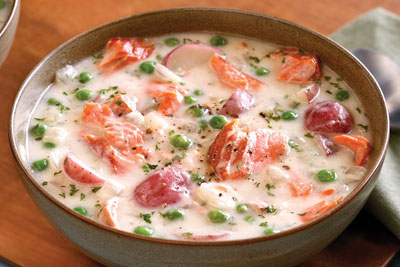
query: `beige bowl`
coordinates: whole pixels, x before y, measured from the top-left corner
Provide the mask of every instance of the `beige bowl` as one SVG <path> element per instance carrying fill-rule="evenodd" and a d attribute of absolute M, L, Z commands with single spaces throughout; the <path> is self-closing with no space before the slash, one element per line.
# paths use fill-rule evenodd
<path fill-rule="evenodd" d="M 10 5 L 7 18 L 4 24 L 5 25 L 0 26 L 0 67 L 8 55 L 8 54 L 12 45 L 19 18 L 20 10 L 20 0 L 13 0 Z"/>
<path fill-rule="evenodd" d="M 25 81 L 16 97 L 11 116 L 9 137 L 11 146 L 21 178 L 33 199 L 55 227 L 90 256 L 103 263 L 111 265 L 150 266 L 180 265 L 197 266 L 243 266 L 247 265 L 274 266 L 284 266 L 297 264 L 323 249 L 341 233 L 355 217 L 363 206 L 375 184 L 383 161 L 389 134 L 388 116 L 383 96 L 375 80 L 362 64 L 346 50 L 333 41 L 315 32 L 284 20 L 260 14 L 234 10 L 207 8 L 179 8 L 145 13 L 117 20 L 84 33 L 76 37 L 57 48 L 38 64 Z M 188 32 L 191 31 L 207 31 L 234 34 L 284 45 L 299 47 L 318 54 L 322 61 L 342 77 L 352 87 L 362 103 L 370 122 L 373 148 L 366 175 L 360 184 L 335 208 L 309 223 L 269 236 L 234 241 L 198 242 L 168 240 L 139 236 L 132 233 L 123 232 L 92 221 L 74 212 L 48 194 L 33 178 L 31 168 L 26 160 L 25 147 L 28 130 L 27 118 L 45 89 L 53 81 L 55 71 L 68 63 L 73 64 L 103 48 L 109 38 L 115 37 L 152 36 L 175 32 Z"/>

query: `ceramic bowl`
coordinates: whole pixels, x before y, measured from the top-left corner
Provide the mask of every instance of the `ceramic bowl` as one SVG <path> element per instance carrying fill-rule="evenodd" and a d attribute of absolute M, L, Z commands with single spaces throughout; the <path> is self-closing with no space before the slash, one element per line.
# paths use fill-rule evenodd
<path fill-rule="evenodd" d="M 12 0 L 8 2 L 10 3 L 8 7 L 8 14 L 6 19 L 4 23 L 0 25 L 0 67 L 8 55 L 8 54 L 12 45 L 19 18 L 20 10 L 20 0 Z"/>
<path fill-rule="evenodd" d="M 90 256 L 106 265 L 146 266 L 186 265 L 191 266 L 287 266 L 296 264 L 319 252 L 337 237 L 356 216 L 365 203 L 378 178 L 387 145 L 389 129 L 387 111 L 382 93 L 374 79 L 362 64 L 345 49 L 330 39 L 309 29 L 281 19 L 265 15 L 235 10 L 207 8 L 179 8 L 146 13 L 123 18 L 101 26 L 77 36 L 56 49 L 40 62 L 29 75 L 23 84 L 16 98 L 11 115 L 9 138 L 19 174 L 34 201 L 58 230 Z M 298 47 L 316 53 L 326 65 L 330 67 L 348 83 L 360 100 L 370 121 L 373 148 L 365 177 L 355 189 L 335 208 L 309 223 L 269 236 L 234 241 L 200 242 L 169 240 L 139 236 L 132 233 L 123 232 L 92 221 L 72 211 L 45 192 L 32 176 L 29 164 L 26 159 L 25 148 L 28 130 L 27 118 L 49 84 L 53 82 L 55 71 L 67 64 L 73 64 L 103 48 L 108 40 L 113 37 L 137 37 L 154 36 L 175 32 L 192 32 L 207 31 L 233 34 L 267 41 L 282 45 Z"/>

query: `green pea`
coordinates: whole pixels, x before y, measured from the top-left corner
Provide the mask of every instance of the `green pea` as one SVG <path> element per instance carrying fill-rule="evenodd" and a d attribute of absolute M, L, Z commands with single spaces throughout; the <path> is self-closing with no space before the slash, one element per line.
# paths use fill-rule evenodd
<path fill-rule="evenodd" d="M 81 101 L 85 101 L 91 99 L 93 95 L 93 92 L 89 90 L 85 89 L 80 89 L 82 90 L 77 91 L 75 95 L 76 98 Z"/>
<path fill-rule="evenodd" d="M 86 83 L 90 81 L 93 77 L 91 73 L 87 72 L 81 72 L 79 75 L 78 79 L 80 83 Z"/>
<path fill-rule="evenodd" d="M 256 222 L 255 221 L 255 220 L 253 216 L 248 216 L 244 217 L 244 220 L 250 223 Z"/>
<path fill-rule="evenodd" d="M 147 226 L 139 226 L 135 228 L 134 231 L 135 234 L 146 236 L 151 236 L 154 232 L 154 231 L 151 227 Z"/>
<path fill-rule="evenodd" d="M 46 159 L 42 159 L 40 160 L 34 161 L 32 164 L 32 166 L 35 170 L 40 171 L 42 171 L 48 168 L 49 164 L 49 161 Z"/>
<path fill-rule="evenodd" d="M 248 210 L 248 205 L 246 204 L 240 204 L 236 206 L 236 211 L 239 213 L 246 213 Z"/>
<path fill-rule="evenodd" d="M 146 61 L 142 63 L 141 63 L 139 67 L 141 71 L 148 74 L 152 74 L 154 73 L 155 65 L 156 63 L 152 61 Z"/>
<path fill-rule="evenodd" d="M 263 76 L 269 74 L 270 71 L 267 69 L 263 67 L 257 67 L 256 70 L 256 75 L 261 76 Z"/>
<path fill-rule="evenodd" d="M 270 229 L 266 229 L 264 232 L 264 235 L 270 235 L 275 233 L 275 231 L 274 230 L 269 228 Z"/>
<path fill-rule="evenodd" d="M 186 149 L 192 145 L 192 141 L 184 135 L 178 134 L 171 138 L 170 144 L 175 147 L 179 149 Z"/>
<path fill-rule="evenodd" d="M 55 144 L 51 142 L 45 142 L 44 145 L 44 147 L 51 149 L 56 147 L 56 144 Z"/>
<path fill-rule="evenodd" d="M 203 91 L 202 91 L 198 89 L 197 89 L 195 90 L 194 91 L 194 95 L 198 96 L 202 96 L 204 94 Z"/>
<path fill-rule="evenodd" d="M 200 120 L 198 123 L 201 129 L 204 130 L 208 127 L 208 124 L 206 120 Z"/>
<path fill-rule="evenodd" d="M 324 170 L 320 170 L 316 175 L 319 181 L 324 182 L 332 182 L 336 180 L 337 179 L 337 175 L 335 171 L 334 170 L 330 170 L 322 169 Z"/>
<path fill-rule="evenodd" d="M 229 214 L 225 212 L 218 210 L 211 210 L 210 212 L 209 210 L 208 216 L 209 220 L 213 223 L 223 223 L 227 221 L 229 217 Z"/>
<path fill-rule="evenodd" d="M 73 210 L 78 213 L 79 213 L 84 216 L 87 216 L 88 214 L 88 213 L 87 209 L 86 209 L 82 207 L 78 206 L 73 209 Z"/>
<path fill-rule="evenodd" d="M 282 115 L 282 119 L 287 120 L 296 120 L 298 118 L 298 114 L 296 112 L 292 111 L 285 111 L 287 112 L 283 112 Z"/>
<path fill-rule="evenodd" d="M 225 116 L 219 115 L 215 115 L 217 116 L 213 116 L 212 118 L 209 122 L 210 126 L 215 129 L 222 129 L 228 121 L 227 120 Z"/>
<path fill-rule="evenodd" d="M 48 103 L 49 105 L 53 105 L 57 106 L 61 105 L 61 102 L 56 99 L 52 98 L 50 98 L 49 100 L 48 98 Z"/>
<path fill-rule="evenodd" d="M 188 110 L 188 112 L 192 114 L 195 117 L 200 117 L 204 116 L 207 112 L 207 109 L 200 105 L 194 105 L 196 106 L 191 106 Z"/>
<path fill-rule="evenodd" d="M 337 92 L 336 95 L 336 99 L 340 101 L 342 101 L 347 100 L 350 96 L 349 92 L 345 90 L 341 90 Z"/>
<path fill-rule="evenodd" d="M 34 126 L 30 129 L 30 133 L 35 137 L 43 137 L 43 136 L 45 133 L 48 127 L 47 125 L 43 124 L 38 124 Z"/>
<path fill-rule="evenodd" d="M 192 96 L 185 96 L 184 99 L 185 104 L 189 104 L 189 105 L 194 103 L 198 100 L 194 97 Z"/>
<path fill-rule="evenodd" d="M 164 42 L 167 46 L 172 47 L 177 46 L 180 42 L 177 38 L 171 37 L 173 38 L 169 38 L 165 40 L 164 41 Z"/>
<path fill-rule="evenodd" d="M 5 0 L 0 0 L 0 9 L 3 9 L 6 5 L 7 4 Z"/>
<path fill-rule="evenodd" d="M 211 38 L 210 43 L 213 46 L 222 46 L 226 45 L 228 41 L 227 40 L 227 39 L 221 36 L 215 36 Z"/>
<path fill-rule="evenodd" d="M 192 182 L 199 182 L 201 183 L 205 181 L 205 177 L 202 175 L 198 173 L 193 173 L 192 172 L 191 177 Z"/>
<path fill-rule="evenodd" d="M 166 218 L 171 221 L 173 221 L 179 219 L 183 219 L 184 217 L 184 212 L 180 210 L 176 209 L 171 209 L 173 210 L 170 210 L 165 213 L 164 214 L 160 213 L 162 217 Z"/>

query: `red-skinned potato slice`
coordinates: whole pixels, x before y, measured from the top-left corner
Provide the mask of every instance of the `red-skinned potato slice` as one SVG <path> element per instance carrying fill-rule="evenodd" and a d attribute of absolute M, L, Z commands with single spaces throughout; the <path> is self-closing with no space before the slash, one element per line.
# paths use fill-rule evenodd
<path fill-rule="evenodd" d="M 324 135 L 320 134 L 315 134 L 315 137 L 319 145 L 325 154 L 327 156 L 331 155 L 337 151 L 337 147 L 336 145 L 331 139 Z"/>
<path fill-rule="evenodd" d="M 146 92 L 148 94 L 155 97 L 159 103 L 158 111 L 162 113 L 167 116 L 172 115 L 179 109 L 182 104 L 185 94 L 184 90 L 181 88 L 169 83 L 151 82 L 148 86 Z"/>
<path fill-rule="evenodd" d="M 316 204 L 305 211 L 305 215 L 301 216 L 301 220 L 304 222 L 308 222 L 320 216 L 334 207 L 341 202 L 342 198 L 339 198 L 329 203 L 325 200 L 322 201 Z"/>
<path fill-rule="evenodd" d="M 223 115 L 228 115 L 232 117 L 236 118 L 242 113 L 250 109 L 254 106 L 255 102 L 255 99 L 250 94 L 243 90 L 239 89 L 237 89 L 229 98 L 224 104 L 220 111 L 217 113 Z"/>
<path fill-rule="evenodd" d="M 92 185 L 100 185 L 104 184 L 104 180 L 100 176 L 95 173 L 87 166 L 82 162 L 76 158 L 72 154 L 68 154 L 65 159 L 64 162 L 64 170 L 66 175 L 71 179 L 75 181 L 83 184 Z"/>
<path fill-rule="evenodd" d="M 119 202 L 119 199 L 116 197 L 114 197 L 109 199 L 104 203 L 102 213 L 102 219 L 105 224 L 112 227 L 118 228 L 118 221 L 117 210 Z"/>
<path fill-rule="evenodd" d="M 190 177 L 187 172 L 178 167 L 173 166 L 169 166 L 153 172 L 141 183 L 134 189 L 134 197 L 137 202 L 144 207 L 153 208 L 165 206 L 177 203 L 180 201 L 183 195 L 189 195 L 190 191 Z"/>
<path fill-rule="evenodd" d="M 106 50 L 101 60 L 98 64 L 98 67 L 108 73 L 112 73 L 112 72 L 134 62 L 148 58 L 154 50 L 154 46 L 151 42 L 140 39 L 131 39 L 117 38 L 113 38 L 108 41 L 106 46 Z"/>
<path fill-rule="evenodd" d="M 228 179 L 235 179 L 244 178 L 253 173 L 259 171 L 272 162 L 278 159 L 287 152 L 287 136 L 280 133 L 273 132 L 265 129 L 252 130 L 248 127 L 239 128 L 239 120 L 233 120 L 225 125 L 210 147 L 208 155 L 208 161 L 211 167 L 223 180 Z"/>
<path fill-rule="evenodd" d="M 362 136 L 352 135 L 341 135 L 333 137 L 333 140 L 337 143 L 343 145 L 352 150 L 355 154 L 355 160 L 354 164 L 357 166 L 361 166 L 365 164 L 367 162 L 370 152 L 370 142 L 366 138 Z"/>
<path fill-rule="evenodd" d="M 136 104 L 139 100 L 135 97 L 130 97 L 125 95 L 115 94 L 110 104 L 109 105 L 111 109 L 116 115 L 120 116 L 124 114 L 128 114 L 135 110 L 136 110 Z"/>
<path fill-rule="evenodd" d="M 313 83 L 313 84 L 306 87 L 302 89 L 304 92 L 308 101 L 308 103 L 312 103 L 318 96 L 320 92 L 320 88 L 318 84 L 317 83 Z"/>
<path fill-rule="evenodd" d="M 264 83 L 248 75 L 243 73 L 236 68 L 230 64 L 223 58 L 218 54 L 214 54 L 210 61 L 211 66 L 215 72 L 221 82 L 225 85 L 233 89 L 243 89 L 241 90 L 257 89 L 263 85 Z"/>
<path fill-rule="evenodd" d="M 351 113 L 344 106 L 337 102 L 333 101 L 323 101 L 321 102 L 315 103 L 308 108 L 305 113 L 305 126 L 309 131 L 325 133 L 347 133 L 352 130 L 353 120 Z"/>
<path fill-rule="evenodd" d="M 276 60 L 280 66 L 278 74 L 277 79 L 284 82 L 293 83 L 298 83 L 303 84 L 308 83 L 319 80 L 321 76 L 321 71 L 319 59 L 316 55 L 311 54 L 307 54 L 301 53 L 299 49 L 293 48 L 283 48 L 269 54 Z"/>
<path fill-rule="evenodd" d="M 207 63 L 215 53 L 223 55 L 223 51 L 217 48 L 210 46 L 202 44 L 182 44 L 174 49 L 163 58 L 162 64 L 172 71 L 179 73 L 184 72 L 192 68 L 192 67 Z"/>

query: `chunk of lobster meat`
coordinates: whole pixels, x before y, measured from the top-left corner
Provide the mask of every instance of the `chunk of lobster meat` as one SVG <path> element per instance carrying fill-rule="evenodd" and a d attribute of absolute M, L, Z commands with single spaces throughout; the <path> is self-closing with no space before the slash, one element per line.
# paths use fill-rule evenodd
<path fill-rule="evenodd" d="M 145 59 L 149 57 L 153 51 L 155 47 L 150 41 L 146 41 L 142 39 L 133 39 L 117 38 L 113 38 L 108 41 L 106 46 L 106 50 L 97 66 L 108 73 L 111 73 L 129 64 Z"/>
<path fill-rule="evenodd" d="M 310 131 L 326 133 L 347 133 L 352 130 L 353 120 L 351 113 L 344 106 L 337 102 L 328 100 L 313 104 L 306 110 L 305 115 L 305 127 Z"/>
<path fill-rule="evenodd" d="M 313 184 L 309 183 L 298 174 L 292 171 L 290 171 L 288 176 L 287 181 L 292 191 L 292 196 L 295 197 L 301 197 L 310 195 L 313 191 Z"/>
<path fill-rule="evenodd" d="M 190 177 L 187 172 L 178 167 L 173 166 L 169 166 L 162 169 L 157 170 L 153 172 L 141 183 L 134 189 L 134 199 L 141 205 L 149 208 L 164 207 L 168 205 L 175 204 L 179 202 L 183 196 L 188 196 L 190 193 Z"/>
<path fill-rule="evenodd" d="M 117 210 L 119 203 L 119 198 L 115 197 L 109 199 L 104 203 L 102 212 L 101 216 L 102 221 L 107 225 L 112 227 L 119 228 Z"/>
<path fill-rule="evenodd" d="M 339 144 L 343 145 L 352 150 L 355 154 L 355 160 L 354 164 L 357 166 L 361 166 L 365 164 L 367 161 L 371 150 L 370 145 L 370 143 L 367 138 L 363 137 L 364 136 L 350 135 L 339 135 L 332 138 L 334 139 L 332 140 Z"/>
<path fill-rule="evenodd" d="M 202 183 L 194 192 L 194 198 L 200 205 L 204 205 L 211 208 L 219 209 L 224 210 L 228 210 L 232 209 L 236 206 L 236 202 L 232 199 L 238 199 L 238 194 L 230 186 L 219 183 L 209 182 L 211 183 Z"/>
<path fill-rule="evenodd" d="M 125 95 L 115 94 L 111 101 L 109 105 L 111 109 L 114 113 L 115 114 L 119 116 L 123 115 L 128 114 L 136 110 L 136 104 L 139 100 L 135 97 L 133 95 L 132 97 Z"/>
<path fill-rule="evenodd" d="M 223 51 L 217 48 L 208 45 L 200 44 L 183 44 L 178 46 L 165 56 L 162 62 L 167 68 L 177 73 L 182 74 L 194 67 L 202 64 L 206 64 L 211 58 L 215 53 L 223 55 Z"/>
<path fill-rule="evenodd" d="M 259 80 L 252 77 L 240 71 L 232 65 L 227 62 L 221 55 L 215 53 L 210 61 L 211 66 L 222 83 L 227 86 L 234 89 L 243 89 L 241 90 L 257 89 L 263 85 L 264 83 Z"/>
<path fill-rule="evenodd" d="M 94 153 L 98 156 L 106 159 L 110 163 L 112 171 L 119 174 L 124 173 L 133 165 L 135 164 L 135 160 L 133 160 L 133 156 L 130 158 L 128 158 L 123 155 L 110 144 L 103 138 L 99 137 L 89 134 L 84 136 L 85 141 L 89 144 Z"/>
<path fill-rule="evenodd" d="M 322 201 L 316 204 L 305 211 L 305 215 L 302 216 L 301 219 L 304 223 L 308 222 L 320 216 L 333 208 L 342 201 L 342 197 L 331 202 L 330 203 L 325 200 Z"/>
<path fill-rule="evenodd" d="M 175 234 L 176 237 L 180 239 L 182 239 L 194 241 L 209 241 L 221 239 L 225 237 L 227 237 L 231 234 L 228 232 L 224 232 L 226 233 L 212 234 L 180 234 L 182 235 Z"/>
<path fill-rule="evenodd" d="M 182 104 L 185 95 L 185 91 L 181 88 L 169 83 L 165 83 L 153 82 L 148 85 L 146 92 L 147 94 L 152 96 L 156 98 L 159 103 L 158 111 L 167 116 L 172 115 L 179 109 Z"/>
<path fill-rule="evenodd" d="M 255 100 L 252 95 L 251 95 L 245 91 L 240 89 L 237 89 L 229 98 L 224 104 L 220 111 L 219 110 L 218 114 L 223 115 L 228 115 L 232 117 L 236 118 L 242 113 L 250 109 L 254 106 L 255 102 Z"/>
<path fill-rule="evenodd" d="M 324 135 L 320 134 L 317 134 L 315 135 L 317 142 L 325 154 L 327 156 L 328 156 L 336 152 L 337 151 L 337 147 L 336 145 L 331 139 Z"/>
<path fill-rule="evenodd" d="M 75 181 L 83 184 L 92 185 L 103 185 L 105 181 L 97 174 L 82 162 L 76 158 L 76 157 L 71 154 L 67 154 L 66 158 L 65 158 L 63 166 L 65 174 L 71 179 Z"/>
<path fill-rule="evenodd" d="M 293 48 L 283 48 L 269 54 L 279 63 L 279 69 L 277 79 L 284 82 L 293 83 L 298 83 L 303 84 L 308 83 L 319 80 L 321 77 L 321 69 L 319 59 L 316 55 L 312 54 L 307 54 L 301 53 L 299 49 Z"/>
<path fill-rule="evenodd" d="M 113 113 L 110 107 L 106 105 L 101 106 L 100 104 L 91 102 L 86 102 L 83 110 L 82 117 L 82 121 L 83 123 L 92 124 L 99 126 L 101 126 L 105 125 L 107 121 L 111 118 L 113 118 Z"/>
<path fill-rule="evenodd" d="M 264 129 L 252 130 L 248 127 L 239 128 L 239 120 L 233 120 L 225 125 L 210 147 L 208 155 L 208 161 L 211 167 L 223 180 L 228 179 L 235 179 L 244 178 L 253 173 L 259 171 L 272 162 L 278 159 L 287 152 L 288 148 L 287 144 L 288 140 L 287 136 L 283 134 Z"/>

